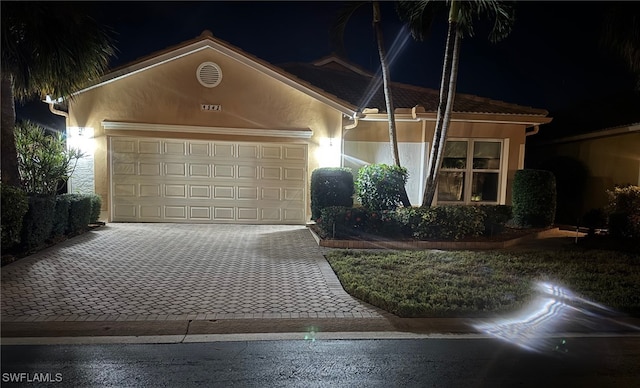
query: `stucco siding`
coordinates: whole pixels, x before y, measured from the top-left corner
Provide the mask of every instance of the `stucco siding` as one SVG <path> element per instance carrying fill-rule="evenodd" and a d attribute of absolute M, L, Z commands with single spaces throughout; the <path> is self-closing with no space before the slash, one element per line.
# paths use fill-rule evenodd
<path fill-rule="evenodd" d="M 302 140 L 249 136 L 242 136 L 242 128 L 261 129 L 312 129 L 313 137 L 306 141 L 309 145 L 309 156 L 308 175 L 320 165 L 322 157 L 318 152 L 322 139 L 331 138 L 337 144 L 341 143 L 341 113 L 325 104 L 302 92 L 252 68 L 241 62 L 221 54 L 212 49 L 205 49 L 83 92 L 70 102 L 70 126 L 95 128 L 95 191 L 103 197 L 103 210 L 108 210 L 109 201 L 109 177 L 107 136 L 121 135 L 213 140 L 269 141 L 276 142 Z M 237 128 L 238 136 L 232 130 L 226 135 L 140 131 L 115 131 L 106 133 L 101 124 L 105 121 L 207 127 Z M 217 87 L 207 88 L 201 85 L 196 78 L 196 70 L 200 64 L 208 61 L 218 64 L 222 70 L 222 81 Z M 201 111 L 201 104 L 213 104 L 222 106 L 220 111 Z"/>

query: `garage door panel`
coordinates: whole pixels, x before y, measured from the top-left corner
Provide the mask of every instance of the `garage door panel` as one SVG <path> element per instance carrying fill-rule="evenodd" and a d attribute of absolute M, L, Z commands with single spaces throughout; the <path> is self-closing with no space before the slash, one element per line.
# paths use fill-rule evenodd
<path fill-rule="evenodd" d="M 254 180 L 258 179 L 258 168 L 257 166 L 253 166 L 239 165 L 238 168 L 238 178 L 241 179 L 249 179 Z"/>
<path fill-rule="evenodd" d="M 305 179 L 305 169 L 301 167 L 285 167 L 284 170 L 284 179 L 286 180 L 290 180 L 303 182 Z"/>
<path fill-rule="evenodd" d="M 214 177 L 217 178 L 234 178 L 235 176 L 234 171 L 235 173 L 235 166 L 233 165 L 218 164 L 214 165 Z"/>
<path fill-rule="evenodd" d="M 237 210 L 237 220 L 242 221 L 257 221 L 259 220 L 258 215 L 258 210 L 257 208 L 249 207 L 238 207 Z"/>
<path fill-rule="evenodd" d="M 136 172 L 136 164 L 134 163 L 114 163 L 113 168 L 112 170 L 114 175 L 137 175 Z"/>
<path fill-rule="evenodd" d="M 164 141 L 164 153 L 168 155 L 175 155 L 184 156 L 186 153 L 186 142 L 182 141 L 179 142 L 175 141 Z"/>
<path fill-rule="evenodd" d="M 235 194 L 235 187 L 233 186 L 215 186 L 214 189 L 214 199 L 234 199 L 235 197 L 234 192 Z"/>
<path fill-rule="evenodd" d="M 258 145 L 250 145 L 240 144 L 237 146 L 238 152 L 238 158 L 243 159 L 248 159 L 250 160 L 257 159 L 259 154 L 259 150 Z"/>
<path fill-rule="evenodd" d="M 143 197 L 160 197 L 161 189 L 160 185 L 158 184 L 140 184 L 139 188 L 140 196 Z"/>
<path fill-rule="evenodd" d="M 139 141 L 138 144 L 138 152 L 141 154 L 160 154 L 161 152 L 161 142 L 159 141 Z"/>
<path fill-rule="evenodd" d="M 161 220 L 162 218 L 162 207 L 158 205 L 141 205 L 140 208 L 140 217 L 146 219 L 152 219 Z"/>
<path fill-rule="evenodd" d="M 257 200 L 258 198 L 258 188 L 256 187 L 239 187 L 237 188 L 238 192 L 238 199 L 241 200 Z"/>
<path fill-rule="evenodd" d="M 282 223 L 305 223 L 306 189 L 306 144 L 258 144 L 209 141 L 142 138 L 118 138 L 110 138 L 112 221 L 166 222 Z"/>
<path fill-rule="evenodd" d="M 262 167 L 261 170 L 261 179 L 274 180 L 281 180 L 282 176 L 282 169 L 279 167 Z"/>
<path fill-rule="evenodd" d="M 164 167 L 165 175 L 170 176 L 179 177 L 183 177 L 187 176 L 186 172 L 187 168 L 185 163 L 164 163 Z"/>
<path fill-rule="evenodd" d="M 164 217 L 168 219 L 181 220 L 186 221 L 187 219 L 187 206 L 178 206 L 172 205 L 170 206 L 164 206 Z"/>
<path fill-rule="evenodd" d="M 190 185 L 189 188 L 189 197 L 193 199 L 210 199 L 211 197 L 211 187 L 207 185 L 208 186 L 196 185 Z"/>
<path fill-rule="evenodd" d="M 139 175 L 156 176 L 160 176 L 161 167 L 160 163 L 139 163 Z"/>

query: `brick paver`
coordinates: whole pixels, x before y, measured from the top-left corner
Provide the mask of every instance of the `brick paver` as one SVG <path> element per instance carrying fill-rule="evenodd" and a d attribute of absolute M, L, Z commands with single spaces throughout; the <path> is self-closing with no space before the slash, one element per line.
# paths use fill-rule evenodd
<path fill-rule="evenodd" d="M 272 226 L 257 225 L 113 223 L 71 239 L 2 268 L 2 321 L 7 322 L 50 321 L 172 320 L 258 318 L 306 318 L 381 317 L 378 310 L 351 297 L 344 290 L 322 254 L 324 248 L 319 248 L 304 226 Z"/>

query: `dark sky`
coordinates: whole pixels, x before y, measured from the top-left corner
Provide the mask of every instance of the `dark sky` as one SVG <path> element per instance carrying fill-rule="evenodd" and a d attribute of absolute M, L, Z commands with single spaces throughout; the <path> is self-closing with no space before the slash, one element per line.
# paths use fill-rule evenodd
<path fill-rule="evenodd" d="M 516 5 L 516 19 L 512 34 L 505 40 L 496 44 L 489 43 L 486 28 L 479 24 L 475 37 L 463 39 L 458 84 L 458 91 L 554 111 L 572 105 L 579 101 L 631 89 L 635 79 L 621 60 L 598 44 L 604 13 L 612 2 L 578 1 L 563 2 L 519 1 Z M 329 29 L 344 2 L 332 1 L 315 2 L 305 1 L 168 2 L 149 1 L 95 3 L 96 18 L 115 29 L 119 54 L 112 64 L 116 66 L 197 36 L 205 29 L 211 30 L 215 36 L 274 64 L 295 61 L 311 61 L 330 54 Z M 427 42 L 416 42 L 410 37 L 392 65 L 392 80 L 438 89 L 445 41 L 446 23 L 442 15 Z M 375 41 L 371 26 L 371 11 L 369 6 L 360 9 L 347 28 L 345 37 L 348 59 L 372 71 L 377 71 L 378 61 Z M 398 20 L 392 2 L 383 2 L 382 14 L 386 45 L 390 47 L 397 35 L 401 35 L 402 25 Z"/>
<path fill-rule="evenodd" d="M 634 88 L 634 78 L 619 58 L 598 45 L 604 13 L 612 2 L 578 1 L 565 2 L 549 1 L 518 1 L 513 32 L 506 40 L 496 44 L 489 43 L 487 37 L 488 29 L 481 24 L 476 28 L 476 37 L 463 39 L 457 91 L 554 111 L 572 106 L 581 101 L 610 95 Z M 332 53 L 328 31 L 344 1 L 294 1 L 228 2 L 216 1 L 182 2 L 153 1 L 139 2 L 112 1 L 87 3 L 98 21 L 110 26 L 114 30 L 118 55 L 111 64 L 114 68 L 151 53 L 196 37 L 205 29 L 211 30 L 215 36 L 273 64 L 289 62 L 309 62 Z M 392 81 L 439 89 L 447 22 L 441 14 L 427 42 L 416 42 L 410 36 L 391 65 Z M 347 27 L 345 38 L 348 59 L 373 72 L 378 69 L 378 58 L 371 23 L 371 6 L 361 8 Z M 386 45 L 390 47 L 397 36 L 404 36 L 392 2 L 382 2 L 383 25 Z"/>

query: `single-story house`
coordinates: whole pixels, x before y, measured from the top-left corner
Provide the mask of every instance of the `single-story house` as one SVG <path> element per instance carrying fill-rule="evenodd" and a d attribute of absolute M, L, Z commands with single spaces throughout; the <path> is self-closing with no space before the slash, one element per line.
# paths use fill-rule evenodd
<path fill-rule="evenodd" d="M 330 56 L 309 64 L 272 65 L 205 32 L 198 37 L 116 69 L 77 93 L 68 102 L 67 125 L 69 144 L 87 150 L 89 156 L 81 161 L 70 183 L 70 192 L 95 192 L 103 198 L 103 219 L 110 222 L 266 223 L 303 224 L 311 218 L 309 186 L 310 175 L 317 167 L 342 165 L 356 169 L 368 163 L 390 162 L 387 117 L 379 78 L 337 57 Z M 536 133 L 538 126 L 550 122 L 547 111 L 459 93 L 456 100 L 436 203 L 510 203 L 510 188 L 514 173 L 524 165 L 525 142 L 527 135 Z M 408 191 L 412 203 L 418 205 L 421 201 L 425 165 L 435 124 L 438 95 L 436 90 L 395 83 L 393 87 L 401 160 L 410 172 Z"/>

